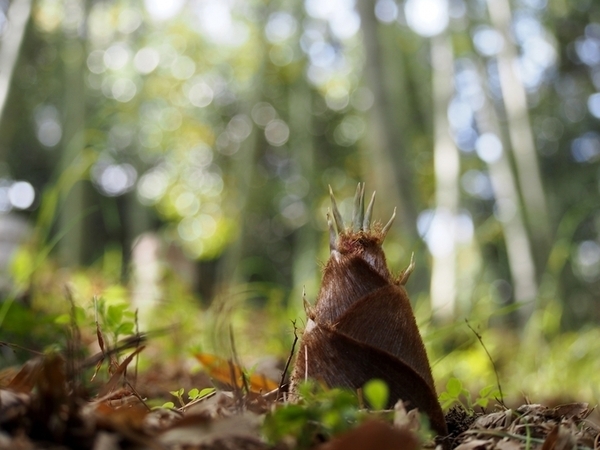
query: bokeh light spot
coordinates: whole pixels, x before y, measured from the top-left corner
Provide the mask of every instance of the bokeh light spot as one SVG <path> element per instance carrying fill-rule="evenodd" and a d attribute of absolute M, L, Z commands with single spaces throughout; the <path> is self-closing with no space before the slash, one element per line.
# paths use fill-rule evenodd
<path fill-rule="evenodd" d="M 171 18 L 178 14 L 182 8 L 184 4 L 184 0 L 171 0 L 167 1 L 161 0 L 144 0 L 144 4 L 146 8 L 152 19 L 159 21 L 163 21 Z"/>
<path fill-rule="evenodd" d="M 344 87 L 339 85 L 328 89 L 325 96 L 325 100 L 328 107 L 333 110 L 338 111 L 342 110 L 348 105 L 350 100 L 348 90 Z"/>
<path fill-rule="evenodd" d="M 227 129 L 230 135 L 231 139 L 237 142 L 241 142 L 245 140 L 250 134 L 252 130 L 252 123 L 248 116 L 244 114 L 238 114 L 232 118 L 228 124 Z"/>
<path fill-rule="evenodd" d="M 473 169 L 464 173 L 461 178 L 461 184 L 464 190 L 469 194 L 480 199 L 489 200 L 493 198 L 494 194 L 490 179 L 488 175 L 478 170 Z"/>
<path fill-rule="evenodd" d="M 574 264 L 575 273 L 582 279 L 588 282 L 596 281 L 600 275 L 600 245 L 595 241 L 591 240 L 587 240 L 580 243 L 577 247 Z"/>
<path fill-rule="evenodd" d="M 104 53 L 103 58 L 104 64 L 109 68 L 114 70 L 118 70 L 124 67 L 129 61 L 131 52 L 128 45 L 121 42 L 117 42 L 109 47 Z"/>
<path fill-rule="evenodd" d="M 476 28 L 473 34 L 473 42 L 478 52 L 483 55 L 489 57 L 497 55 L 502 49 L 504 45 L 504 40 L 500 32 L 488 26 L 481 26 Z"/>
<path fill-rule="evenodd" d="M 8 190 L 8 199 L 13 207 L 19 209 L 23 210 L 29 208 L 33 203 L 35 199 L 35 191 L 32 185 L 25 181 L 16 181 Z"/>
<path fill-rule="evenodd" d="M 139 73 L 143 74 L 147 74 L 155 70 L 158 65 L 160 61 L 160 55 L 156 49 L 149 47 L 144 47 L 137 52 L 134 58 L 133 63 L 135 68 Z"/>
<path fill-rule="evenodd" d="M 342 121 L 334 130 L 334 139 L 340 146 L 350 146 L 356 143 L 363 134 L 365 130 L 364 120 L 357 116 L 347 116 Z"/>
<path fill-rule="evenodd" d="M 137 86 L 131 79 L 127 78 L 119 78 L 114 81 L 111 88 L 112 97 L 118 101 L 124 103 L 128 102 L 133 99 L 137 92 Z"/>
<path fill-rule="evenodd" d="M 214 93 L 210 86 L 208 86 L 204 81 L 199 81 L 190 88 L 188 92 L 188 98 L 191 104 L 197 107 L 202 108 L 208 106 L 212 102 L 214 97 Z"/>
<path fill-rule="evenodd" d="M 272 121 L 277 118 L 277 113 L 271 104 L 264 102 L 260 102 L 255 104 L 252 110 L 251 114 L 252 118 L 257 125 L 264 127 Z"/>
<path fill-rule="evenodd" d="M 398 6 L 394 0 L 378 0 L 375 5 L 375 15 L 380 22 L 387 23 L 391 23 L 395 21 L 398 17 L 398 13 L 399 11 Z"/>
<path fill-rule="evenodd" d="M 104 61 L 104 51 L 100 50 L 93 50 L 88 56 L 86 61 L 88 69 L 93 73 L 98 74 L 103 73 L 106 68 Z"/>
<path fill-rule="evenodd" d="M 478 138 L 475 144 L 475 148 L 478 156 L 484 161 L 489 164 L 495 163 L 499 160 L 502 155 L 503 151 L 503 147 L 499 137 L 492 133 L 485 133 Z"/>
<path fill-rule="evenodd" d="M 600 155 L 600 135 L 595 132 L 588 132 L 572 141 L 571 147 L 571 153 L 575 161 L 581 163 L 589 163 L 597 160 Z"/>
<path fill-rule="evenodd" d="M 281 146 L 285 144 L 288 140 L 290 132 L 288 125 L 282 120 L 277 119 L 270 122 L 265 128 L 265 136 L 270 145 L 277 146 Z"/>
<path fill-rule="evenodd" d="M 405 14 L 407 22 L 411 29 L 421 36 L 427 37 L 431 37 L 441 33 L 445 30 L 449 22 L 448 5 L 447 0 L 407 0 L 405 4 Z"/>
<path fill-rule="evenodd" d="M 293 36 L 297 28 L 297 23 L 295 18 L 290 14 L 286 12 L 275 12 L 270 15 L 265 30 L 265 34 L 268 40 L 273 43 L 278 43 L 286 40 Z"/>
<path fill-rule="evenodd" d="M 277 66 L 281 67 L 285 66 L 289 64 L 293 61 L 294 57 L 294 52 L 291 46 L 285 44 L 274 46 L 269 50 L 269 57 L 272 62 Z"/>
<path fill-rule="evenodd" d="M 193 76 L 196 70 L 196 65 L 192 59 L 186 56 L 181 56 L 176 58 L 171 65 L 171 72 L 176 79 L 183 80 L 187 80 Z"/>
<path fill-rule="evenodd" d="M 587 103 L 588 109 L 593 116 L 599 119 L 600 119 L 600 93 L 594 93 L 588 97 L 588 99 Z"/>
<path fill-rule="evenodd" d="M 103 194 L 110 196 L 119 196 L 129 191 L 134 185 L 137 178 L 137 172 L 133 166 L 127 163 L 121 164 L 109 164 L 98 162 L 92 169 L 92 175 L 95 183 Z"/>
<path fill-rule="evenodd" d="M 62 137 L 62 126 L 59 120 L 59 114 L 57 108 L 51 105 L 39 105 L 34 112 L 34 116 L 36 123 L 36 135 L 41 144 L 50 148 L 56 146 L 60 141 Z"/>
<path fill-rule="evenodd" d="M 142 176 L 139 181 L 137 187 L 138 193 L 142 200 L 147 200 L 151 202 L 156 202 L 163 196 L 166 191 L 168 184 L 168 178 L 162 169 L 153 169 Z"/>
<path fill-rule="evenodd" d="M 139 10 L 134 8 L 125 8 L 119 15 L 118 20 L 118 24 L 117 29 L 122 33 L 127 34 L 131 34 L 139 28 L 142 23 L 142 17 Z"/>

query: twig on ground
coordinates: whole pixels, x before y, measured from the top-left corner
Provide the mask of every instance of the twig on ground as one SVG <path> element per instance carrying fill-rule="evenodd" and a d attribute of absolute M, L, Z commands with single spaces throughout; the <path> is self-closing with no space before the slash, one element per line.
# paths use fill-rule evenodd
<path fill-rule="evenodd" d="M 298 339 L 296 323 L 293 319 L 292 323 L 294 331 L 294 341 L 293 341 L 289 356 L 286 362 L 280 381 L 279 386 L 277 390 L 276 401 L 278 401 L 284 384 L 286 375 L 294 355 L 295 347 L 297 343 Z"/>

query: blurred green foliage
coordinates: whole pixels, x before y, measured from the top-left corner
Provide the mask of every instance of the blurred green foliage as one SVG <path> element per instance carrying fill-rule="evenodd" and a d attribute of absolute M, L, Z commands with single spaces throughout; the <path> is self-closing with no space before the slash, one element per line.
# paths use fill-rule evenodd
<path fill-rule="evenodd" d="M 452 406 L 460 404 L 467 413 L 472 414 L 475 412 L 475 407 L 479 407 L 485 410 L 491 401 L 496 401 L 501 402 L 500 391 L 494 385 L 485 387 L 480 390 L 476 399 L 473 399 L 469 390 L 465 388 L 460 380 L 456 378 L 450 378 L 446 384 L 446 390 L 440 394 L 439 399 L 442 409 L 447 410 Z"/>
<path fill-rule="evenodd" d="M 286 438 L 293 439 L 297 448 L 308 448 L 313 445 L 318 435 L 329 437 L 339 434 L 352 428 L 369 417 L 367 411 L 359 408 L 357 396 L 352 392 L 339 389 L 324 390 L 318 386 L 310 383 L 306 383 L 298 388 L 303 401 L 297 404 L 290 403 L 276 409 L 265 417 L 263 432 L 268 440 L 273 443 L 280 442 Z"/>

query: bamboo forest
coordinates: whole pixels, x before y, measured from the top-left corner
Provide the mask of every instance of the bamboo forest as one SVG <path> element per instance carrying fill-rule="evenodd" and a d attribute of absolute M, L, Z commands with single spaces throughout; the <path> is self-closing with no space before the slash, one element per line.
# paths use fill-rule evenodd
<path fill-rule="evenodd" d="M 184 413 L 188 389 L 199 389 L 191 403 L 220 396 L 221 385 L 243 368 L 248 371 L 249 396 L 259 373 L 277 389 L 277 402 L 291 372 L 295 342 L 316 323 L 330 270 L 346 249 L 364 243 L 371 230 L 393 278 L 410 303 L 422 340 L 432 372 L 416 378 L 435 381 L 432 397 L 446 413 L 453 401 L 473 408 L 496 401 L 504 405 L 588 402 L 591 408 L 600 401 L 600 1 L 581 0 L 0 0 L 0 386 L 36 394 L 32 373 L 13 378 L 17 370 L 42 355 L 83 358 L 75 373 L 101 398 L 135 373 L 151 408 L 170 400 Z M 189 447 L 185 448 L 360 448 L 331 443 L 317 447 L 315 437 L 286 441 L 284 418 L 268 413 L 263 426 L 275 433 L 267 447 Z M 60 448 L 139 448 L 99 445 L 95 434 L 81 447 L 63 440 Z M 0 448 L 4 440 L 4 397 L 0 397 Z M 377 410 L 378 396 L 365 386 L 365 399 Z M 340 280 L 339 295 L 362 280 Z M 577 448 L 598 449 L 598 436 L 594 445 L 577 440 Z M 368 247 L 356 252 L 373 266 Z M 309 419 L 327 423 L 327 411 Z M 338 402 L 327 391 L 317 398 Z M 435 428 L 437 415 L 424 407 Z M 300 338 L 302 349 L 314 348 Z M 308 349 L 297 356 L 309 360 Z"/>

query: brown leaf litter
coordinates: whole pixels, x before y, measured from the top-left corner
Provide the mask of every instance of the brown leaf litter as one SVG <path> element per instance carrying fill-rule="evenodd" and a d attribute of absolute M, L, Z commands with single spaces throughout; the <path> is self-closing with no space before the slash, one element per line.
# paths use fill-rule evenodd
<path fill-rule="evenodd" d="M 552 408 L 537 404 L 526 404 L 514 409 L 507 409 L 470 418 L 471 424 L 465 429 L 458 431 L 451 445 L 454 450 L 525 450 L 533 449 L 550 450 L 569 450 L 600 449 L 600 426 L 589 419 L 592 410 L 587 403 L 570 403 Z M 449 428 L 453 428 L 451 416 L 457 412 L 448 413 Z M 461 423 L 465 423 L 464 416 Z M 458 427 L 462 426 L 459 420 Z"/>
<path fill-rule="evenodd" d="M 142 347 L 136 347 L 111 369 L 111 376 L 92 394 L 82 381 L 82 372 L 60 354 L 49 354 L 33 358 L 20 369 L 0 393 L 0 449 L 32 450 L 47 449 L 119 450 L 124 449 L 197 450 L 284 450 L 296 448 L 294 439 L 270 445 L 260 431 L 265 414 L 278 405 L 274 395 L 241 390 L 237 385 L 230 391 L 218 390 L 202 399 L 177 409 L 150 408 L 127 377 L 127 367 Z M 586 403 L 574 403 L 553 408 L 529 404 L 488 414 L 470 415 L 463 410 L 454 409 L 446 416 L 452 434 L 443 443 L 444 447 L 460 450 L 600 450 L 600 427 L 589 420 L 590 409 Z M 417 450 L 428 445 L 420 440 L 417 430 L 420 422 L 417 410 L 396 414 L 393 424 L 372 419 L 324 443 L 314 443 L 314 450 Z"/>

